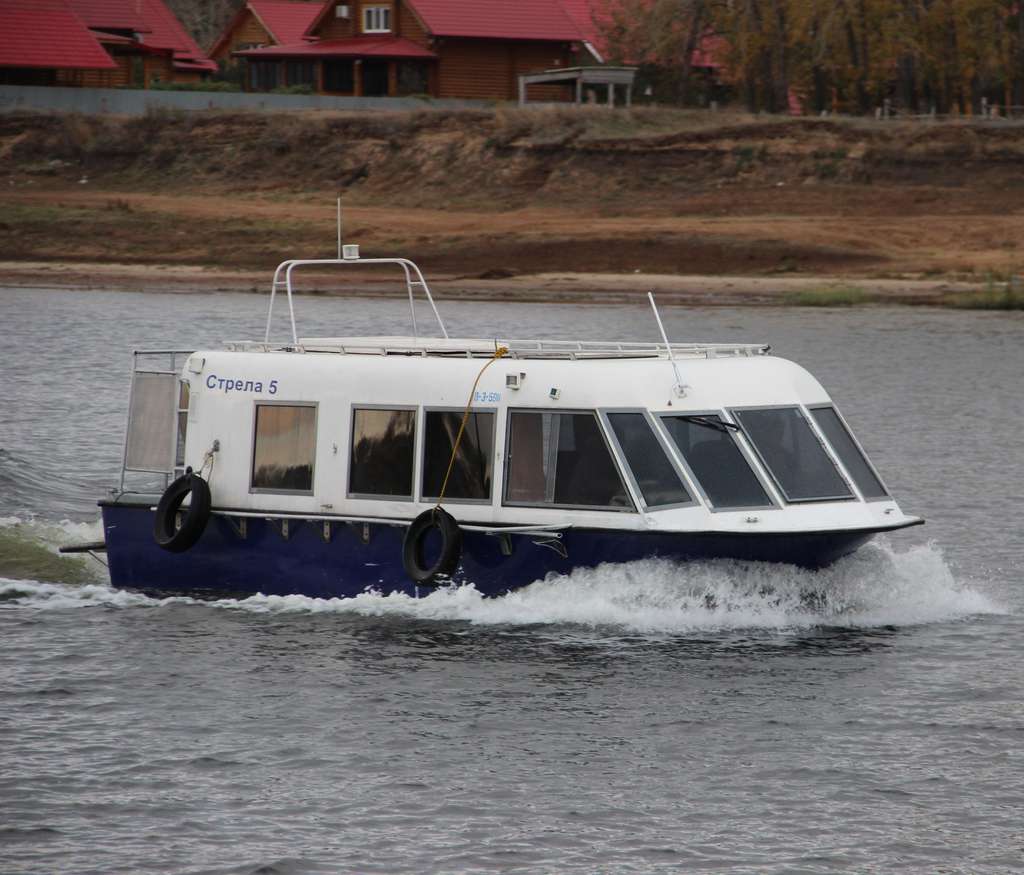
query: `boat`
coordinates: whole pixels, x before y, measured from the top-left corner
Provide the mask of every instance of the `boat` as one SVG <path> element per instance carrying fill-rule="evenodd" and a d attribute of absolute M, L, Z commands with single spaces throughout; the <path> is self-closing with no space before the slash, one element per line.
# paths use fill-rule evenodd
<path fill-rule="evenodd" d="M 425 596 L 440 586 L 470 584 L 486 595 L 497 595 L 573 569 L 659 557 L 676 561 L 727 559 L 825 567 L 880 534 L 923 523 L 903 513 L 827 391 L 806 370 L 760 344 L 670 343 L 655 306 L 659 342 L 481 339 L 451 338 L 421 270 L 407 258 L 362 258 L 357 246 L 345 246 L 338 259 L 286 260 L 274 273 L 264 338 L 225 343 L 221 349 L 136 351 L 134 359 L 120 484 L 101 502 L 104 542 L 77 549 L 105 549 L 112 585 L 141 591 L 353 597 L 368 591 Z M 298 332 L 292 279 L 298 270 L 371 266 L 403 272 L 413 321 L 409 336 L 308 337 Z M 272 341 L 275 299 L 286 298 L 290 337 Z M 425 334 L 416 320 L 418 305 L 437 327 Z"/>

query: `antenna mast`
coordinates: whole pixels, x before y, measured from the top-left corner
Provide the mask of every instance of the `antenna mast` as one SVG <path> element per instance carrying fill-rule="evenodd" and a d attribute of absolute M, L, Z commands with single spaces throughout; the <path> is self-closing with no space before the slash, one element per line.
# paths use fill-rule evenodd
<path fill-rule="evenodd" d="M 648 292 L 648 298 L 665 345 L 669 360 L 672 366 L 675 377 L 675 381 L 674 390 L 678 397 L 684 397 L 686 393 L 686 386 L 682 382 L 680 374 L 674 356 L 673 350 L 668 338 L 654 298 L 653 292 Z"/>
<path fill-rule="evenodd" d="M 341 197 L 338 197 L 337 202 L 337 256 L 338 260 L 341 260 L 343 256 L 342 239 L 342 214 Z"/>

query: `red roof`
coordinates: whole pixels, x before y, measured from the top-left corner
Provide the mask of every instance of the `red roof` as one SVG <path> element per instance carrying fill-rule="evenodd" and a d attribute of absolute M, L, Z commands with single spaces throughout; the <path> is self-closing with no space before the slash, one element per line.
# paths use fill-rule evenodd
<path fill-rule="evenodd" d="M 282 2 L 282 0 L 251 0 L 247 5 L 266 28 L 278 44 L 293 44 L 301 42 L 305 33 L 323 7 L 323 2 Z"/>
<path fill-rule="evenodd" d="M 601 20 L 600 0 L 559 0 L 563 8 L 575 25 L 581 32 L 583 39 L 600 50 L 604 40 L 596 22 Z"/>
<path fill-rule="evenodd" d="M 290 45 L 275 46 L 238 51 L 233 54 L 256 60 L 263 58 L 307 57 L 369 57 L 434 59 L 436 55 L 419 45 L 407 39 L 389 36 L 363 36 L 348 39 L 298 43 Z"/>
<path fill-rule="evenodd" d="M 134 0 L 66 0 L 78 16 L 89 28 L 104 30 L 127 30 L 135 32 L 142 32 L 149 29 Z"/>
<path fill-rule="evenodd" d="M 0 0 L 0 66 L 28 68 L 113 69 L 117 66 L 85 25 L 66 4 L 65 0 Z"/>
<path fill-rule="evenodd" d="M 217 65 L 206 56 L 162 0 L 129 0 L 132 4 L 137 6 L 150 32 L 144 35 L 141 41 L 150 47 L 172 49 L 175 61 L 190 65 L 189 69 L 204 69 L 211 72 L 217 70 Z"/>
<path fill-rule="evenodd" d="M 223 50 L 230 39 L 231 35 L 247 14 L 252 13 L 267 31 L 275 44 L 299 44 L 324 7 L 322 0 L 311 2 L 287 2 L 287 0 L 251 0 L 241 6 L 232 20 L 211 48 L 209 54 L 213 56 L 218 54 Z"/>
<path fill-rule="evenodd" d="M 586 38 L 557 0 L 439 0 L 410 0 L 410 4 L 428 31 L 435 36 L 442 36 L 577 42 Z"/>

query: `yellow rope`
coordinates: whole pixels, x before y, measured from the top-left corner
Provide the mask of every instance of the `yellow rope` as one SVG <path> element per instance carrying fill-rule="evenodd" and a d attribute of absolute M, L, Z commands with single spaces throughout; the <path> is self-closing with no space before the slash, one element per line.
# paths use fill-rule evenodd
<path fill-rule="evenodd" d="M 473 402 L 478 384 L 485 371 L 496 361 L 508 354 L 508 347 L 499 347 L 491 359 L 486 362 L 479 372 L 473 384 L 466 407 L 453 448 L 438 500 L 434 510 L 440 509 L 444 498 L 449 479 L 453 469 L 456 457 L 472 407 Z"/>

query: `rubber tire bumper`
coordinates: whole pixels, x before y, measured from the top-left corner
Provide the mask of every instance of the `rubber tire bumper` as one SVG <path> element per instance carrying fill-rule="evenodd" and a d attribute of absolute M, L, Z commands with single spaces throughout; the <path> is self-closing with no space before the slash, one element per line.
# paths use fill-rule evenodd
<path fill-rule="evenodd" d="M 154 522 L 154 537 L 157 544 L 163 549 L 173 553 L 185 552 L 197 543 L 205 529 L 211 513 L 211 494 L 207 482 L 197 474 L 187 473 L 170 484 L 162 496 L 156 510 Z M 184 501 L 190 494 L 191 500 L 189 507 L 185 509 L 180 528 L 176 528 L 176 518 Z"/>
<path fill-rule="evenodd" d="M 441 508 L 432 508 L 419 515 L 410 525 L 405 534 L 403 542 L 403 565 L 407 574 L 418 585 L 437 585 L 443 582 L 439 578 L 449 579 L 458 567 L 462 554 L 462 532 L 454 518 Z M 434 564 L 427 566 L 424 556 L 426 538 L 434 529 L 440 533 L 442 541 L 440 553 Z"/>

